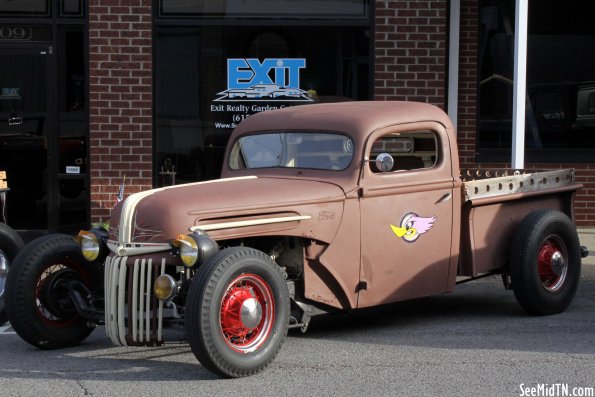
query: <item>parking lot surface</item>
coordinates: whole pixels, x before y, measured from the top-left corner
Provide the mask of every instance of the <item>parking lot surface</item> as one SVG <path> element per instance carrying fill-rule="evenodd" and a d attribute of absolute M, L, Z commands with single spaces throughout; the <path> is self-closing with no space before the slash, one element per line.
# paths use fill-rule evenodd
<path fill-rule="evenodd" d="M 570 392 L 576 387 L 595 387 L 595 256 L 590 256 L 584 263 L 579 290 L 573 304 L 562 314 L 544 317 L 528 316 L 517 304 L 512 292 L 504 290 L 500 278 L 496 276 L 458 286 L 453 293 L 357 312 L 349 316 L 331 315 L 315 318 L 306 334 L 294 331 L 290 333 L 277 358 L 267 370 L 253 377 L 229 380 L 217 378 L 199 364 L 185 343 L 156 348 L 115 347 L 106 339 L 103 327 L 99 327 L 80 347 L 45 352 L 29 346 L 7 327 L 0 328 L 0 396 L 28 396 L 125 395 L 130 396 L 197 395 L 329 396 L 340 395 L 424 396 L 521 396 L 523 387 L 561 384 L 568 385 Z"/>
<path fill-rule="evenodd" d="M 347 316 L 330 315 L 316 318 L 306 334 L 291 331 L 277 358 L 265 372 L 253 377 L 229 380 L 217 378 L 198 364 L 186 343 L 157 348 L 114 347 L 106 338 L 103 327 L 99 327 L 81 346 L 64 350 L 44 351 L 31 347 L 5 327 L 0 338 L 0 389 L 3 396 L 148 395 L 327 395 L 479 396 L 520 396 L 522 387 L 562 383 L 572 387 L 595 387 L 595 265 L 583 265 L 582 279 L 576 298 L 566 312 L 555 316 L 537 317 L 526 315 L 517 304 L 512 293 L 503 289 L 498 276 L 458 286 L 453 293 L 392 305 Z"/>

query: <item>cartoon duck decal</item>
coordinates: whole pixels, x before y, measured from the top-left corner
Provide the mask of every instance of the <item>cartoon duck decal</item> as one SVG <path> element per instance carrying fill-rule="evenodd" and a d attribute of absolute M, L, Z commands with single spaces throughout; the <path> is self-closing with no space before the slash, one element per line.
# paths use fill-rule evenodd
<path fill-rule="evenodd" d="M 392 230 L 396 236 L 408 242 L 415 242 L 420 236 L 420 235 L 425 233 L 433 227 L 433 222 L 437 219 L 435 216 L 427 217 L 420 217 L 417 213 L 410 212 L 405 214 L 400 223 L 400 226 L 390 225 Z"/>

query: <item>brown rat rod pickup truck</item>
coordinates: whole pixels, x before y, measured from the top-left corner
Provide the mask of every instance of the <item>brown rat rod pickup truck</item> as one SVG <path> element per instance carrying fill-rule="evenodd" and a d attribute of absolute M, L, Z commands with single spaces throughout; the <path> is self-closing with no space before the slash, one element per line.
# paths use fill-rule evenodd
<path fill-rule="evenodd" d="M 231 135 L 222 172 L 222 179 L 161 188 L 132 194 L 114 208 L 108 228 L 95 227 L 76 236 L 48 235 L 32 242 L 19 253 L 8 275 L 6 293 L 7 313 L 15 331 L 26 341 L 45 350 L 78 344 L 100 323 L 115 345 L 151 346 L 164 344 L 179 333 L 205 368 L 227 377 L 247 376 L 261 371 L 276 357 L 290 327 L 306 331 L 312 316 L 337 311 L 342 312 L 453 291 L 456 283 L 499 273 L 526 312 L 542 316 L 564 311 L 576 294 L 581 268 L 581 256 L 589 253 L 580 244 L 573 220 L 573 198 L 579 186 L 572 170 L 542 171 L 486 169 L 460 170 L 455 133 L 447 115 L 432 105 L 403 102 L 352 102 L 336 104 L 317 104 L 263 112 L 244 120 Z"/>

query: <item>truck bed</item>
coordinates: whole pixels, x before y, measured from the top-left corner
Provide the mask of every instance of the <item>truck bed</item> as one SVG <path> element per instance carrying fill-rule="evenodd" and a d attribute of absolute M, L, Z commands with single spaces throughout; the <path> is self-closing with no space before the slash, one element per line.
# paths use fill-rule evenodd
<path fill-rule="evenodd" d="M 461 175 L 463 194 L 460 252 L 458 275 L 473 277 L 507 267 L 510 256 L 510 245 L 518 225 L 526 215 L 535 210 L 545 208 L 560 210 L 573 219 L 573 195 L 582 185 L 575 183 L 575 173 L 573 169 L 548 170 L 507 169 L 461 169 Z"/>
<path fill-rule="evenodd" d="M 575 169 L 545 170 L 507 169 L 462 169 L 461 174 L 465 195 L 465 201 L 471 201 L 485 198 L 505 196 L 513 194 L 537 192 L 567 186 L 575 185 Z"/>

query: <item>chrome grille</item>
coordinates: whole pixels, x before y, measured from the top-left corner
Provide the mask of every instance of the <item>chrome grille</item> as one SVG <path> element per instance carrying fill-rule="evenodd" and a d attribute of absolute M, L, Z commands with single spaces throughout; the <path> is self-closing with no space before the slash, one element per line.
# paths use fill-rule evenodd
<path fill-rule="evenodd" d="M 154 279 L 157 275 L 165 273 L 165 258 L 161 262 L 161 266 L 154 264 L 152 259 L 135 259 L 133 264 L 128 256 L 122 257 L 107 257 L 105 264 L 105 324 L 107 336 L 117 345 L 154 345 L 162 343 L 163 303 L 154 298 L 152 291 Z"/>

